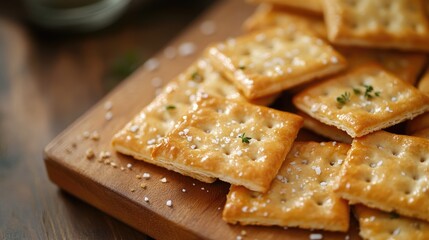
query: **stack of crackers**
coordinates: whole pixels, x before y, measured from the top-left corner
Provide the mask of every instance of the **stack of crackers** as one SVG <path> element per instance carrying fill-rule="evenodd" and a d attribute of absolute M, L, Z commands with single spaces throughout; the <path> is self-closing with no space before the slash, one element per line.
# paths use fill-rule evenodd
<path fill-rule="evenodd" d="M 210 184 L 218 179 L 231 184 L 222 218 L 230 224 L 280 226 L 346 232 L 349 228 L 350 204 L 360 226 L 360 235 L 366 239 L 429 239 L 429 113 L 429 68 L 425 73 L 426 54 L 429 50 L 429 3 L 422 0 L 310 0 L 304 1 L 282 0 L 254 0 L 261 3 L 255 12 L 244 24 L 247 34 L 208 46 L 203 55 L 185 71 L 169 83 L 158 96 L 113 137 L 112 145 L 117 151 Z M 300 140 L 297 136 L 302 126 L 326 139 L 321 142 Z M 290 111 L 267 107 L 282 93 L 281 100 L 294 104 Z"/>

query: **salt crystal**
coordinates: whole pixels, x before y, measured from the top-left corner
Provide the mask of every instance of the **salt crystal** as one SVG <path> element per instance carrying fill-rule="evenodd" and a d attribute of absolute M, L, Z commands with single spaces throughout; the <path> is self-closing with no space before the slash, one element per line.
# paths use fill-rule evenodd
<path fill-rule="evenodd" d="M 310 233 L 309 239 L 312 240 L 318 240 L 323 239 L 323 235 L 319 233 L 312 233 L 311 235 Z"/>
<path fill-rule="evenodd" d="M 168 59 L 172 59 L 176 57 L 176 49 L 174 47 L 170 46 L 169 46 L 165 48 L 163 54 L 164 52 L 164 56 Z"/>
<path fill-rule="evenodd" d="M 151 72 L 155 70 L 159 67 L 159 62 L 158 60 L 154 58 L 151 58 L 147 60 L 144 64 L 144 68 L 149 71 Z"/>
<path fill-rule="evenodd" d="M 111 110 L 113 106 L 112 102 L 110 101 L 106 101 L 104 105 L 104 109 L 107 110 Z"/>
<path fill-rule="evenodd" d="M 110 121 L 113 117 L 113 113 L 110 111 L 109 111 L 105 113 L 105 120 Z"/>
<path fill-rule="evenodd" d="M 130 163 L 128 163 L 127 166 L 127 168 L 130 168 L 128 169 L 132 168 L 132 164 Z"/>
<path fill-rule="evenodd" d="M 168 200 L 167 199 L 166 204 L 168 207 L 172 207 L 172 200 Z"/>
<path fill-rule="evenodd" d="M 167 179 L 165 177 L 160 180 L 162 183 L 167 183 Z"/>
<path fill-rule="evenodd" d="M 142 177 L 146 179 L 148 179 L 152 176 L 148 173 L 143 173 Z"/>
<path fill-rule="evenodd" d="M 189 42 L 185 42 L 180 45 L 178 49 L 179 53 L 179 55 L 184 56 L 188 56 L 192 54 L 196 51 L 196 45 L 193 43 Z"/>
<path fill-rule="evenodd" d="M 209 20 L 205 21 L 200 25 L 200 31 L 205 35 L 210 35 L 214 34 L 215 30 L 216 30 L 216 26 L 214 22 Z"/>

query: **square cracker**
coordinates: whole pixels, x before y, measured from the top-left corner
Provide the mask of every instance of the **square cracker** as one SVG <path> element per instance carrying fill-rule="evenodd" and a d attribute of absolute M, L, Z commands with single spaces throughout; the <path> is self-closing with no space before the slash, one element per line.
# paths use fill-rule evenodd
<path fill-rule="evenodd" d="M 425 65 L 427 60 L 427 55 L 422 53 L 410 52 L 403 52 L 392 50 L 386 50 L 362 48 L 350 47 L 337 47 L 336 49 L 347 59 L 348 65 L 348 69 L 352 69 L 372 62 L 378 63 L 387 70 L 394 74 L 401 79 L 414 86 Z"/>
<path fill-rule="evenodd" d="M 215 67 L 222 71 L 243 93 L 247 98 L 252 99 L 272 94 L 312 80 L 317 78 L 338 72 L 346 66 L 345 59 L 331 47 L 322 40 L 308 32 L 295 29 L 294 27 L 289 27 L 285 28 L 272 28 L 255 32 L 209 47 L 206 53 L 212 61 Z"/>
<path fill-rule="evenodd" d="M 423 114 L 422 114 L 411 120 L 407 123 L 407 127 L 406 129 L 408 134 L 410 134 L 422 136 L 426 135 L 424 131 L 422 131 L 429 128 L 429 113 L 427 112 Z M 429 96 L 429 68 L 427 68 L 427 69 L 423 76 L 419 82 L 418 85 L 418 89 L 424 93 L 425 94 Z"/>
<path fill-rule="evenodd" d="M 323 2 L 325 19 L 328 33 L 328 37 L 332 42 L 343 45 L 382 48 L 393 48 L 405 50 L 418 50 L 429 51 L 429 23 L 425 11 L 423 0 L 325 0 Z"/>
<path fill-rule="evenodd" d="M 346 144 L 340 144 L 333 142 L 322 143 L 310 142 L 296 142 L 289 153 L 278 174 L 267 193 L 254 192 L 239 186 L 231 186 L 223 213 L 223 219 L 230 223 L 240 223 L 244 225 L 273 225 L 335 231 L 347 231 L 349 224 L 349 208 L 347 202 L 333 192 L 333 187 L 337 181 L 337 175 L 350 147 Z"/>
<path fill-rule="evenodd" d="M 369 208 L 363 205 L 355 205 L 353 209 L 359 223 L 360 230 L 359 234 L 362 238 L 372 240 L 398 239 L 409 240 L 424 240 L 428 238 L 429 234 L 429 223 L 419 220 L 400 216 L 394 213 L 389 213 L 374 209 Z"/>
<path fill-rule="evenodd" d="M 393 125 L 421 114 L 429 109 L 429 98 L 411 85 L 401 80 L 377 65 L 365 65 L 344 74 L 315 85 L 301 92 L 293 98 L 294 105 L 312 117 L 328 125 L 334 126 L 346 132 L 353 138 L 362 136 L 367 134 Z"/>
<path fill-rule="evenodd" d="M 214 178 L 218 178 L 226 182 L 237 185 L 242 185 L 252 190 L 262 192 L 266 191 L 285 158 L 302 124 L 302 120 L 299 116 L 289 113 L 236 101 L 228 100 L 207 96 L 204 96 L 194 105 L 194 109 L 182 118 L 175 129 L 167 135 L 164 141 L 154 149 L 152 156 L 157 161 L 174 165 L 178 168 L 201 175 Z"/>
<path fill-rule="evenodd" d="M 333 126 L 327 125 L 321 122 L 302 112 L 299 112 L 298 115 L 302 117 L 304 121 L 303 127 L 314 132 L 315 133 L 326 138 L 337 141 L 350 144 L 351 143 L 353 139 L 345 132 Z"/>
<path fill-rule="evenodd" d="M 429 217 L 429 170 L 429 140 L 422 138 L 403 135 L 398 135 L 382 131 L 379 131 L 363 137 L 354 139 L 352 145 L 345 162 L 341 170 L 339 183 L 335 191 L 342 197 L 348 200 L 352 203 L 361 203 L 370 207 L 380 209 L 389 212 L 394 211 L 402 215 L 417 218 L 428 221 Z"/>
<path fill-rule="evenodd" d="M 113 147 L 119 152 L 150 163 L 191 176 L 205 182 L 213 182 L 215 179 L 181 171 L 173 166 L 151 159 L 151 153 L 156 144 L 160 143 L 164 136 L 171 131 L 179 119 L 188 112 L 196 98 L 198 92 L 207 92 L 215 96 L 245 101 L 247 101 L 236 88 L 217 71 L 215 71 L 207 59 L 199 59 L 182 74 L 168 84 L 156 98 L 138 114 L 121 130 L 115 135 L 112 141 Z M 257 99 L 256 101 L 268 103 L 270 100 Z"/>
<path fill-rule="evenodd" d="M 311 11 L 312 13 L 321 14 L 323 13 L 322 0 L 308 0 L 304 1 L 290 0 L 249 0 L 250 2 L 267 3 L 273 4 L 281 6 L 290 7 L 296 9 L 300 9 L 308 11 Z"/>
<path fill-rule="evenodd" d="M 325 24 L 322 16 L 317 16 L 302 12 L 293 11 L 276 6 L 268 4 L 260 4 L 256 10 L 244 23 L 244 28 L 248 31 L 253 31 L 275 26 L 280 27 L 286 28 L 292 26 L 299 29 L 304 29 L 311 32 L 316 35 L 324 39 L 327 39 L 327 34 Z"/>

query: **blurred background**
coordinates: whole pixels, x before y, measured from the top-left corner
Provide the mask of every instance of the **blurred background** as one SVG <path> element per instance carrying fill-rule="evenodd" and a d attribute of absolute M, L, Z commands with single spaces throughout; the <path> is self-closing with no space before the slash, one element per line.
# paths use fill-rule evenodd
<path fill-rule="evenodd" d="M 153 55 L 164 47 L 178 34 L 216 1 L 212 0 L 122 0 L 81 0 L 77 1 L 65 0 L 22 0 L 22 1 L 0 1 L 0 239 L 144 239 L 146 236 L 60 190 L 49 181 L 44 166 L 42 153 L 46 144 Z M 100 4 L 95 7 L 87 8 L 83 11 L 68 10 L 86 6 L 86 4 Z"/>

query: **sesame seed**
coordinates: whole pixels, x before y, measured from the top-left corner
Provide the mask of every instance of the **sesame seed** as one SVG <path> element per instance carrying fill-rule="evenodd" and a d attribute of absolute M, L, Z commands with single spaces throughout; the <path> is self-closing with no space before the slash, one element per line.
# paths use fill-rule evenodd
<path fill-rule="evenodd" d="M 309 239 L 312 240 L 318 240 L 323 239 L 323 235 L 319 233 L 312 233 L 311 235 L 310 233 Z"/>
<path fill-rule="evenodd" d="M 128 163 L 127 166 L 128 169 L 131 169 L 132 168 L 132 164 L 130 163 Z"/>
<path fill-rule="evenodd" d="M 165 177 L 160 180 L 162 183 L 167 183 L 167 179 Z"/>
<path fill-rule="evenodd" d="M 168 200 L 167 199 L 166 204 L 168 207 L 172 207 L 172 200 Z"/>
<path fill-rule="evenodd" d="M 148 71 L 151 72 L 155 70 L 159 67 L 159 62 L 158 60 L 154 58 L 152 58 L 148 59 L 144 64 L 144 68 Z"/>
<path fill-rule="evenodd" d="M 188 42 L 184 42 L 186 43 L 183 43 L 179 46 L 178 51 L 180 56 L 188 56 L 194 53 L 196 49 L 196 45 L 194 43 Z"/>
<path fill-rule="evenodd" d="M 110 121 L 113 117 L 113 113 L 110 111 L 109 111 L 105 113 L 105 120 Z"/>
<path fill-rule="evenodd" d="M 145 179 L 148 179 L 152 176 L 148 173 L 143 173 L 142 177 Z"/>

